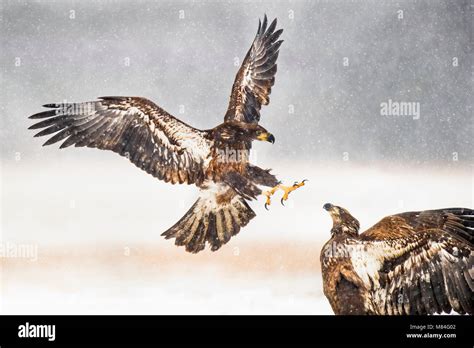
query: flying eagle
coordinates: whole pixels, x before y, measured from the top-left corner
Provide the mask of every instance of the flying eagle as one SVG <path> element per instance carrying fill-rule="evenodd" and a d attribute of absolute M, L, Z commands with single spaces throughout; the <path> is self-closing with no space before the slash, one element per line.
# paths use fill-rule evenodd
<path fill-rule="evenodd" d="M 320 256 L 324 286 L 324 292 L 336 314 L 405 315 L 421 315 L 455 311 L 461 314 L 474 314 L 474 210 L 463 208 L 452 208 L 402 213 L 386 217 L 363 233 L 359 235 L 359 222 L 345 209 L 328 203 L 323 206 L 331 215 L 333 222 L 330 239 L 323 247 Z"/>
<path fill-rule="evenodd" d="M 30 119 L 46 119 L 31 126 L 30 129 L 43 129 L 34 136 L 46 136 L 55 133 L 44 145 L 49 145 L 63 140 L 60 148 L 71 146 L 96 148 L 115 152 L 126 157 L 136 166 L 157 178 L 173 184 L 193 184 L 200 188 L 200 196 L 185 215 L 173 226 L 162 234 L 166 239 L 175 238 L 175 245 L 185 246 L 187 252 L 196 253 L 204 249 L 207 241 L 214 252 L 239 232 L 256 215 L 247 202 L 262 194 L 260 186 L 274 187 L 262 193 L 267 197 L 265 207 L 269 204 L 271 195 L 280 188 L 284 191 L 282 202 L 288 197 L 288 193 L 304 185 L 304 181 L 288 187 L 282 186 L 270 170 L 265 170 L 249 163 L 249 153 L 253 139 L 274 143 L 275 137 L 259 124 L 261 105 L 267 105 L 277 70 L 277 60 L 282 40 L 278 40 L 283 30 L 276 30 L 277 19 L 267 26 L 267 16 L 259 24 L 256 36 L 236 76 L 231 92 L 229 105 L 222 124 L 208 130 L 199 130 L 177 119 L 149 100 L 139 97 L 101 97 L 96 101 L 80 103 L 47 104 L 43 106 L 52 109 L 32 115 Z"/>

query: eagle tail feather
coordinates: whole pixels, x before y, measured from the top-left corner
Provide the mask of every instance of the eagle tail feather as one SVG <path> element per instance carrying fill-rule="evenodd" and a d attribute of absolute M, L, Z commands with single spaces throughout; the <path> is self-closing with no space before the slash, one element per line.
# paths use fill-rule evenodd
<path fill-rule="evenodd" d="M 222 202 L 218 195 L 212 193 L 209 195 L 201 196 L 178 222 L 162 234 L 166 239 L 175 238 L 175 244 L 179 246 L 185 246 L 186 251 L 193 253 L 201 252 L 205 247 L 207 241 L 210 245 L 212 251 L 216 251 L 223 245 L 229 241 L 231 237 L 237 234 L 243 226 L 247 225 L 250 220 L 256 216 L 255 212 L 251 208 L 243 197 L 235 194 L 226 201 Z"/>

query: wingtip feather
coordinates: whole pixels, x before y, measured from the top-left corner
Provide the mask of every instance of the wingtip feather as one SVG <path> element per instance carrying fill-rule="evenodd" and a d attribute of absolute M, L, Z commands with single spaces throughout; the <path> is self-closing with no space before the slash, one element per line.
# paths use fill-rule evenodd
<path fill-rule="evenodd" d="M 43 147 L 51 145 L 55 143 L 56 142 L 51 140 L 54 138 L 52 138 L 48 139 L 45 143 L 42 144 Z"/>
<path fill-rule="evenodd" d="M 264 17 L 261 30 L 261 33 L 265 33 L 266 32 L 267 24 L 267 17 L 265 13 L 264 16 Z"/>
<path fill-rule="evenodd" d="M 271 23 L 267 30 L 268 34 L 268 35 L 274 31 L 276 27 L 277 23 L 277 19 L 275 18 Z"/>

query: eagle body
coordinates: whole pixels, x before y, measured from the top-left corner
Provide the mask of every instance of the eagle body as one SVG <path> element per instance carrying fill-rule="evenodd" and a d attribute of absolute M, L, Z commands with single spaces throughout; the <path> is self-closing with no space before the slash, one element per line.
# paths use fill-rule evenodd
<path fill-rule="evenodd" d="M 332 308 L 340 314 L 347 314 L 360 315 L 365 314 L 366 305 L 364 301 L 364 295 L 361 289 L 362 282 L 355 271 L 349 255 L 349 251 L 345 243 L 345 238 L 335 238 L 324 245 L 321 252 L 321 263 L 323 270 L 323 290 L 330 302 Z"/>
<path fill-rule="evenodd" d="M 343 208 L 331 205 L 324 205 L 333 218 L 332 238 L 323 246 L 320 256 L 324 286 L 324 292 L 336 314 L 353 315 L 409 315 L 417 314 L 422 315 L 455 311 L 461 314 L 474 314 L 474 210 L 463 208 L 449 208 L 445 209 L 403 213 L 387 217 L 363 233 L 358 234 L 359 223 Z"/>
<path fill-rule="evenodd" d="M 246 202 L 254 199 L 263 192 L 258 186 L 275 186 L 279 181 L 268 171 L 249 164 L 249 153 L 252 141 L 257 140 L 274 142 L 274 137 L 259 124 L 261 106 L 268 104 L 277 69 L 276 62 L 282 40 L 278 40 L 283 30 L 276 30 L 276 19 L 268 25 L 267 16 L 259 24 L 256 36 L 235 78 L 224 122 L 211 129 L 201 130 L 193 127 L 176 118 L 148 99 L 137 97 L 110 96 L 97 98 L 100 100 L 81 103 L 46 104 L 47 110 L 29 117 L 42 120 L 29 128 L 42 130 L 34 136 L 51 136 L 44 145 L 48 145 L 62 141 L 60 148 L 65 148 L 70 146 L 95 148 L 114 152 L 129 159 L 133 164 L 160 180 L 173 184 L 195 184 L 200 190 L 200 197 L 180 220 L 163 234 L 167 238 L 175 238 L 175 244 L 185 246 L 186 251 L 196 253 L 204 249 L 207 243 L 213 252 L 223 245 L 256 215 Z"/>

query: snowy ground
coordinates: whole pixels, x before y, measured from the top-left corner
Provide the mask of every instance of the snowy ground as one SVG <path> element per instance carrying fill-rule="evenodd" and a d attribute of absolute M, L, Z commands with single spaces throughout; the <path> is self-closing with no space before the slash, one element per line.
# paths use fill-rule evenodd
<path fill-rule="evenodd" d="M 2 246 L 30 245 L 37 248 L 37 253 L 21 257 L 3 256 L 0 260 L 1 314 L 113 313 L 150 314 L 330 314 L 331 310 L 322 292 L 318 250 L 329 237 L 330 219 L 321 207 L 326 201 L 346 207 L 361 221 L 362 231 L 384 216 L 398 212 L 456 206 L 473 207 L 473 182 L 471 170 L 453 166 L 442 169 L 427 167 L 408 168 L 384 166 L 362 167 L 347 163 L 337 165 L 311 164 L 268 163 L 285 182 L 308 178 L 308 185 L 293 194 L 286 207 L 281 207 L 276 199 L 269 212 L 263 210 L 263 199 L 251 204 L 258 216 L 224 247 L 216 253 L 206 251 L 197 255 L 189 255 L 158 235 L 179 219 L 194 201 L 198 191 L 193 187 L 174 186 L 161 183 L 130 165 L 124 159 L 105 153 L 94 160 L 85 160 L 86 156 L 65 155 L 58 161 L 45 163 L 30 161 L 5 162 L 2 167 Z"/>

